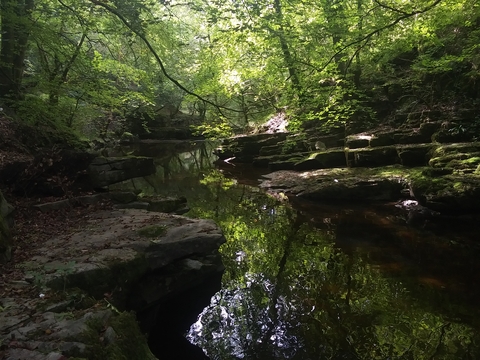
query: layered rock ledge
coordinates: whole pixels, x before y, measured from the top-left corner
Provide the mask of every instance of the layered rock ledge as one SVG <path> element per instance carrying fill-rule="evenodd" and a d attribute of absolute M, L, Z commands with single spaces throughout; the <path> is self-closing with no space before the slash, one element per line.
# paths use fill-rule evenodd
<path fill-rule="evenodd" d="M 69 357 L 90 358 L 92 351 L 106 355 L 109 350 L 122 352 L 125 357 L 124 343 L 130 336 L 137 339 L 136 348 L 141 359 L 154 358 L 149 351 L 136 323 L 124 313 L 117 315 L 117 311 L 126 309 L 143 310 L 157 306 L 165 297 L 177 295 L 189 288 L 197 285 L 223 270 L 218 250 L 225 239 L 217 225 L 211 220 L 191 219 L 180 216 L 134 209 L 120 209 L 95 212 L 90 215 L 84 226 L 47 241 L 37 251 L 38 255 L 18 266 L 25 271 L 25 279 L 14 284 L 23 292 L 33 288 L 41 292 L 36 298 L 26 297 L 0 299 L 0 340 L 5 350 L 3 354 L 6 359 L 64 359 Z M 103 299 L 105 306 L 99 306 L 95 299 Z"/>

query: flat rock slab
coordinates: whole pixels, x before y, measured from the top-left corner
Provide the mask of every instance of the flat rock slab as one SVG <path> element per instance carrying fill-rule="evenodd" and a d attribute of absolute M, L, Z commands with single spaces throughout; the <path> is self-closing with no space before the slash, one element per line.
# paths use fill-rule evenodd
<path fill-rule="evenodd" d="M 371 201 L 386 201 L 398 199 L 402 196 L 402 192 L 407 186 L 404 178 L 395 167 L 385 167 L 381 173 L 371 169 L 359 169 L 347 168 L 325 169 L 301 172 L 291 171 L 278 171 L 264 176 L 265 180 L 260 185 L 260 187 L 272 190 L 286 192 L 304 198 L 318 200 Z"/>
<path fill-rule="evenodd" d="M 38 251 L 40 255 L 35 257 L 24 266 L 43 279 L 49 287 L 60 289 L 67 287 L 78 287 L 95 296 L 102 296 L 105 291 L 111 291 L 116 287 L 126 290 L 146 274 L 190 256 L 207 256 L 216 252 L 225 239 L 221 231 L 212 220 L 193 219 L 162 213 L 154 213 L 143 210 L 124 209 L 98 212 L 91 215 L 84 227 L 72 233 L 58 237 L 44 243 L 43 248 Z"/>

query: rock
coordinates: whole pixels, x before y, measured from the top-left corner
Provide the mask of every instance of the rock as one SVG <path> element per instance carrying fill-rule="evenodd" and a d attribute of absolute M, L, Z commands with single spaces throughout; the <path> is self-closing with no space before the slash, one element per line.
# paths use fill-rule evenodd
<path fill-rule="evenodd" d="M 140 358 L 150 360 L 156 359 L 151 353 L 134 317 L 128 313 L 117 314 L 110 310 L 104 309 L 98 309 L 76 318 L 68 318 L 49 312 L 37 312 L 26 318 L 20 323 L 11 327 L 6 332 L 2 332 L 0 339 L 4 348 L 5 359 L 19 360 L 30 359 L 48 359 L 63 360 L 69 358 L 81 358 L 88 359 L 98 355 L 98 350 L 108 358 L 116 358 L 120 355 L 125 358 Z M 69 313 L 74 317 L 74 313 Z"/>
<path fill-rule="evenodd" d="M 113 206 L 116 209 L 137 209 L 148 210 L 150 206 L 150 203 L 145 201 L 135 201 L 130 203 L 124 204 L 117 204 Z"/>
<path fill-rule="evenodd" d="M 427 133 L 423 133 L 418 129 L 409 130 L 399 131 L 395 132 L 394 136 L 394 140 L 396 144 L 419 144 L 428 143 L 432 141 L 431 136 Z"/>
<path fill-rule="evenodd" d="M 310 158 L 313 158 L 321 164 L 321 168 L 346 167 L 346 157 L 344 149 L 332 149 L 326 151 L 313 154 Z"/>
<path fill-rule="evenodd" d="M 107 345 L 112 344 L 116 341 L 117 337 L 117 335 L 114 329 L 110 326 L 106 329 L 106 330 L 104 334 L 104 340 Z"/>
<path fill-rule="evenodd" d="M 313 158 L 305 159 L 295 163 L 293 167 L 294 170 L 298 171 L 302 171 L 318 169 L 322 168 L 322 164 L 320 162 Z"/>
<path fill-rule="evenodd" d="M 460 173 L 474 173 L 480 163 L 480 143 L 463 143 L 443 145 L 437 147 L 433 153 L 431 160 L 429 161 L 429 165 L 434 168 L 449 168 L 455 170 Z"/>
<path fill-rule="evenodd" d="M 348 166 L 353 167 L 375 167 L 391 165 L 399 163 L 399 160 L 395 146 L 388 146 L 384 147 L 369 148 L 353 149 L 349 149 L 346 153 Z"/>
<path fill-rule="evenodd" d="M 144 157 L 117 157 L 113 158 L 97 157 L 91 163 L 87 169 L 91 179 L 94 188 L 100 188 L 129 179 L 137 177 L 147 176 L 155 173 L 156 169 L 152 158 Z"/>
<path fill-rule="evenodd" d="M 26 349 L 11 349 L 9 352 L 8 357 L 4 358 L 7 360 L 23 360 L 27 359 L 32 360 L 66 360 L 67 358 L 60 353 L 56 352 L 52 352 L 48 354 L 44 354 L 40 352 Z"/>
<path fill-rule="evenodd" d="M 432 144 L 414 144 L 410 145 L 398 145 L 397 150 L 398 156 L 402 165 L 411 167 L 416 166 L 426 166 L 430 158 L 429 154 L 434 147 Z"/>
<path fill-rule="evenodd" d="M 396 200 L 402 197 L 402 191 L 408 186 L 403 178 L 399 175 L 402 170 L 394 167 L 380 168 L 377 172 L 371 169 L 350 169 L 346 168 L 324 169 L 300 173 L 291 171 L 278 171 L 264 176 L 265 180 L 260 184 L 260 187 L 282 192 L 289 193 L 307 199 L 329 201 L 385 201 Z"/>
<path fill-rule="evenodd" d="M 8 223 L 8 219 L 13 210 L 13 208 L 6 202 L 0 190 L 0 263 L 5 263 L 11 260 L 12 240 L 10 230 Z"/>
<path fill-rule="evenodd" d="M 395 205 L 395 206 L 402 209 L 406 211 L 406 224 L 413 226 L 424 226 L 428 220 L 434 219 L 438 217 L 440 213 L 427 208 L 421 205 L 415 200 L 404 200 Z"/>
<path fill-rule="evenodd" d="M 46 242 L 40 250 L 45 256 L 33 258 L 29 266 L 35 266 L 37 272 L 43 275 L 44 281 L 49 287 L 62 290 L 66 287 L 77 287 L 86 291 L 93 296 L 100 296 L 117 287 L 122 289 L 118 296 L 126 296 L 130 287 L 147 274 L 191 255 L 206 256 L 216 252 L 218 248 L 225 240 L 221 231 L 213 221 L 190 219 L 174 215 L 129 209 L 125 210 L 107 211 L 94 213 L 86 226 L 76 233 L 58 237 Z M 147 233 L 146 229 L 156 227 L 161 231 Z"/>
<path fill-rule="evenodd" d="M 369 142 L 370 147 L 380 147 L 392 145 L 395 143 L 394 136 L 395 131 L 391 130 L 391 131 L 380 132 L 376 132 L 371 138 Z"/>
<path fill-rule="evenodd" d="M 273 146 L 286 139 L 287 135 L 286 133 L 265 133 L 259 134 L 245 136 L 241 136 L 228 139 L 225 139 L 220 147 L 214 153 L 221 159 L 226 159 L 235 156 L 237 162 L 251 162 L 256 157 L 260 155 L 260 149 L 267 146 Z"/>
<path fill-rule="evenodd" d="M 327 149 L 326 144 L 321 141 L 316 141 L 314 145 L 314 148 L 317 150 L 321 151 L 325 151 Z"/>
<path fill-rule="evenodd" d="M 67 199 L 59 201 L 45 203 L 41 204 L 33 205 L 33 207 L 41 211 L 42 212 L 46 212 L 65 209 L 71 208 L 72 206 L 70 199 Z"/>
<path fill-rule="evenodd" d="M 135 297 L 131 297 L 128 306 L 137 312 L 141 312 L 164 299 L 175 297 L 183 292 L 200 284 L 208 278 L 220 273 L 224 270 L 220 257 L 216 256 L 211 256 L 200 259 L 197 257 L 187 258 L 171 264 L 163 268 L 161 271 L 153 272 L 140 280 L 134 288 Z"/>
<path fill-rule="evenodd" d="M 435 142 L 442 143 L 461 143 L 475 140 L 478 136 L 478 131 L 473 127 L 465 126 L 460 123 L 452 121 L 444 122 L 441 127 L 432 137 Z"/>
<path fill-rule="evenodd" d="M 310 153 L 291 153 L 289 154 L 280 154 L 269 156 L 260 156 L 255 158 L 252 162 L 253 165 L 259 167 L 267 167 L 267 165 L 270 169 L 274 169 L 269 165 L 274 163 L 273 167 L 277 166 L 284 166 L 281 164 L 285 164 L 290 168 L 288 169 L 293 169 L 294 164 L 310 156 Z"/>
<path fill-rule="evenodd" d="M 130 203 L 134 201 L 136 201 L 138 196 L 133 192 L 125 191 L 113 191 L 111 192 L 103 193 L 102 195 L 107 198 L 113 201 L 114 202 L 124 204 Z"/>
<path fill-rule="evenodd" d="M 276 144 L 277 145 L 262 146 L 264 147 L 260 148 L 259 153 L 260 156 L 268 156 L 275 155 L 281 153 L 282 148 L 281 146 Z"/>
<path fill-rule="evenodd" d="M 187 206 L 186 205 L 182 207 L 177 209 L 178 210 L 176 210 L 171 213 L 178 215 L 182 215 L 190 211 L 191 209 Z"/>
<path fill-rule="evenodd" d="M 431 139 L 435 132 L 439 130 L 441 126 L 441 122 L 433 122 L 427 121 L 429 122 L 424 122 L 420 125 L 419 132 L 423 135 Z"/>
<path fill-rule="evenodd" d="M 369 146 L 370 140 L 372 137 L 372 135 L 369 135 L 361 133 L 363 134 L 359 134 L 351 135 L 347 136 L 345 146 L 349 148 L 350 149 L 365 148 Z"/>
<path fill-rule="evenodd" d="M 296 158 L 292 158 L 294 159 L 276 161 L 270 162 L 268 165 L 269 170 L 273 171 L 284 170 L 293 170 L 295 166 L 295 164 L 301 159 Z"/>
<path fill-rule="evenodd" d="M 378 178 L 370 178 L 366 179 L 358 178 L 344 179 L 336 181 L 324 182 L 318 183 L 314 186 L 296 195 L 299 197 L 314 200 L 332 200 L 357 201 L 388 201 L 398 199 L 401 195 L 402 185 L 396 181 L 391 181 L 390 179 Z"/>
<path fill-rule="evenodd" d="M 432 155 L 433 158 L 438 157 L 445 156 L 451 154 L 455 154 L 460 153 L 464 154 L 473 153 L 480 153 L 480 142 L 469 142 L 467 143 L 456 143 L 440 145 L 436 147 Z"/>
<path fill-rule="evenodd" d="M 457 213 L 474 212 L 480 210 L 480 177 L 472 174 L 456 175 L 448 175 L 433 177 L 426 176 L 423 172 L 411 178 L 410 184 L 411 192 L 421 205 L 433 210 L 445 213 Z"/>
<path fill-rule="evenodd" d="M 453 173 L 453 169 L 449 168 L 434 168 L 428 167 L 423 169 L 421 174 L 424 176 L 433 178 L 435 177 L 439 177 L 445 175 L 449 175 Z"/>
<path fill-rule="evenodd" d="M 147 197 L 142 199 L 149 203 L 148 210 L 155 212 L 162 212 L 167 213 L 174 212 L 181 209 L 185 207 L 187 200 L 185 197 L 169 197 L 165 198 L 157 197 Z"/>

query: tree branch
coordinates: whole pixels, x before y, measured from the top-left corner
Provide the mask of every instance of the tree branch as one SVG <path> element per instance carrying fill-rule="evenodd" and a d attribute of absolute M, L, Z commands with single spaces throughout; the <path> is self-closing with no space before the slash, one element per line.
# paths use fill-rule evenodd
<path fill-rule="evenodd" d="M 407 15 L 409 14 L 403 11 L 392 7 L 382 3 L 378 0 L 375 0 L 373 1 L 381 7 L 390 10 L 390 11 L 399 13 L 403 15 Z"/>
<path fill-rule="evenodd" d="M 219 105 L 203 97 L 188 89 L 181 84 L 174 78 L 168 73 L 161 59 L 158 54 L 145 36 L 139 30 L 135 29 L 121 13 L 116 9 L 101 1 L 97 0 L 88 0 L 98 6 L 102 7 L 109 12 L 114 15 L 124 23 L 126 27 L 138 36 L 145 44 L 149 50 L 155 58 L 164 76 L 180 89 L 186 93 L 197 98 L 205 103 L 209 104 L 215 107 L 221 113 L 221 109 L 227 110 L 235 112 L 243 112 L 240 110 L 234 109 L 227 107 Z"/>
<path fill-rule="evenodd" d="M 320 70 L 321 71 L 325 70 L 326 67 L 339 55 L 348 48 L 354 45 L 364 42 L 356 52 L 357 53 L 361 48 L 365 47 L 368 42 L 373 36 L 378 34 L 385 30 L 390 28 L 396 25 L 401 21 L 413 16 L 417 15 L 422 14 L 430 10 L 440 3 L 443 0 L 436 0 L 435 2 L 425 8 L 421 10 L 412 11 L 411 13 L 406 13 L 395 20 L 391 23 L 381 27 L 360 38 L 349 43 L 343 46 L 337 51 L 333 54 Z M 349 68 L 347 67 L 345 71 Z M 351 61 L 348 62 L 351 64 Z"/>

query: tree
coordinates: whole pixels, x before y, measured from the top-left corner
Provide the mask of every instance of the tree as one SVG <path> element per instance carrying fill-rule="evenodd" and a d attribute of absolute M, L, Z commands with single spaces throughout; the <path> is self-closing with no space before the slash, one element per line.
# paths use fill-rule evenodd
<path fill-rule="evenodd" d="M 25 55 L 27 50 L 27 46 L 31 28 L 30 14 L 34 7 L 34 0 L 1 0 L 0 5 L 0 20 L 1 26 L 0 37 L 1 44 L 0 51 L 0 98 L 20 99 L 21 95 L 21 85 L 23 76 Z"/>

